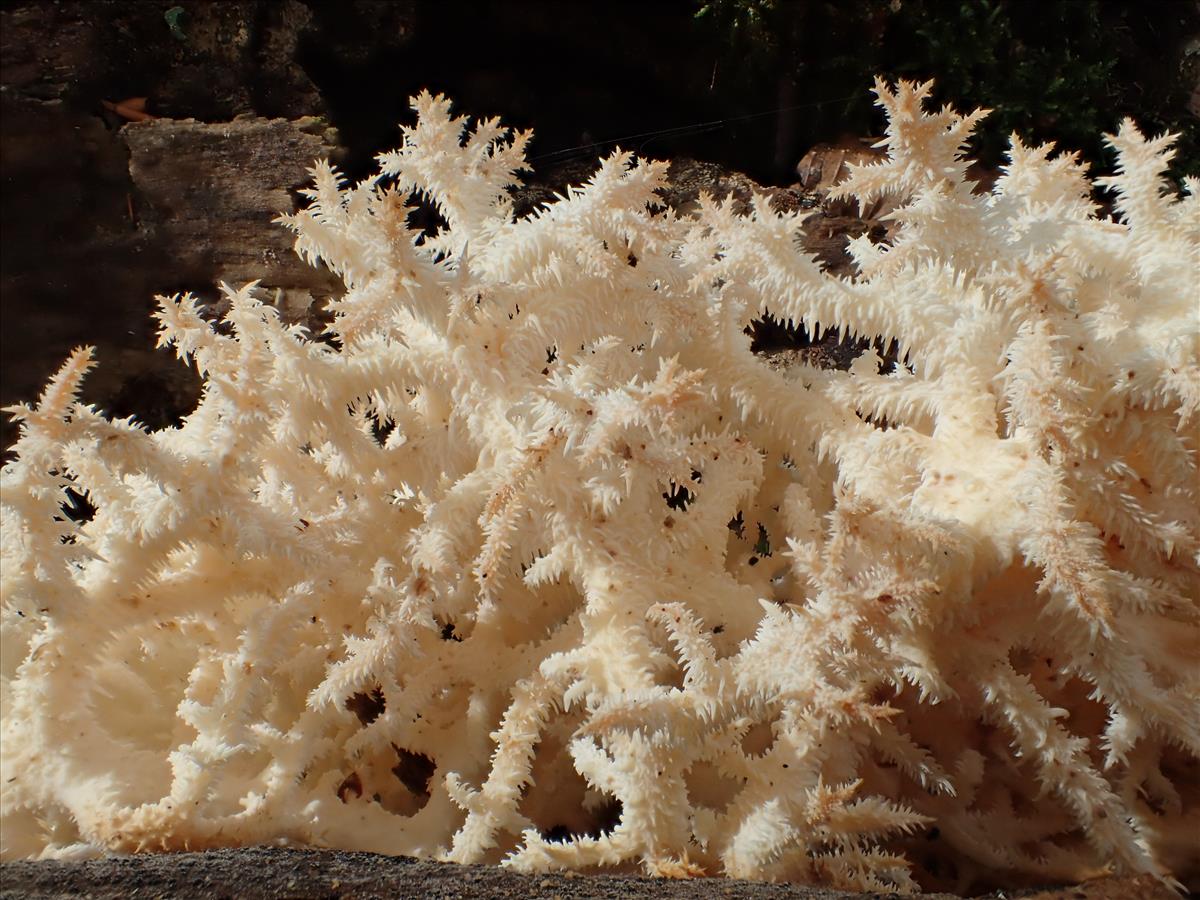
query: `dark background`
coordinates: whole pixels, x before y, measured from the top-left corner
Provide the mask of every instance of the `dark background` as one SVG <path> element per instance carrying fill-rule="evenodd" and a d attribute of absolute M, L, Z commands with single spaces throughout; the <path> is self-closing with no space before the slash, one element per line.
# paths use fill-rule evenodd
<path fill-rule="evenodd" d="M 746 173 L 762 184 L 788 185 L 800 157 L 816 143 L 879 134 L 883 124 L 869 91 L 873 75 L 937 80 L 935 98 L 965 111 L 978 105 L 995 108 L 972 148 L 987 166 L 999 165 L 1008 132 L 1080 151 L 1098 172 L 1112 165 L 1099 136 L 1132 115 L 1147 132 L 1181 131 L 1173 175 L 1200 172 L 1200 4 L 1191 0 L 1124 3 L 1093 0 L 858 0 L 852 3 L 805 0 L 607 0 L 583 3 L 560 0 L 227 0 L 68 0 L 0 3 L 0 404 L 32 399 L 73 345 L 98 343 L 101 363 L 84 395 L 119 415 L 137 412 L 150 426 L 172 421 L 189 390 L 165 353 L 151 353 L 153 294 L 207 289 L 214 267 L 154 224 L 141 184 L 132 179 L 125 118 L 103 105 L 144 96 L 148 114 L 218 124 L 246 115 L 293 119 L 313 114 L 336 129 L 336 161 L 354 178 L 370 173 L 373 155 L 396 144 L 398 123 L 411 121 L 406 98 L 424 87 L 453 97 L 459 110 L 537 131 L 530 155 L 538 174 L 584 165 L 618 145 L 655 158 L 693 157 Z M 267 166 L 248 175 L 268 182 L 280 175 Z M 183 163 L 174 176 L 186 187 L 195 174 Z M 219 194 L 221 184 L 192 186 Z M 5 424 L 4 446 L 15 436 Z"/>
<path fill-rule="evenodd" d="M 961 108 L 994 107 L 979 148 L 995 163 L 1012 129 L 1037 142 L 1053 139 L 1104 164 L 1099 135 L 1130 114 L 1150 131 L 1183 130 L 1183 161 L 1196 167 L 1198 147 L 1196 77 L 1200 70 L 1200 7 L 1194 2 L 1115 3 L 1084 0 L 972 0 L 860 0 L 852 3 L 803 0 L 658 0 L 654 2 L 413 2 L 413 40 L 365 49 L 362 40 L 379 23 L 371 6 L 312 0 L 318 26 L 301 47 L 300 61 L 328 101 L 335 121 L 356 153 L 388 145 L 410 94 L 426 86 L 454 97 L 463 109 L 538 130 L 534 158 L 553 159 L 582 143 L 619 140 L 650 155 L 684 155 L 721 162 L 765 182 L 786 182 L 799 155 L 817 141 L 876 132 L 881 124 L 868 90 L 874 75 L 937 80 L 937 97 Z"/>

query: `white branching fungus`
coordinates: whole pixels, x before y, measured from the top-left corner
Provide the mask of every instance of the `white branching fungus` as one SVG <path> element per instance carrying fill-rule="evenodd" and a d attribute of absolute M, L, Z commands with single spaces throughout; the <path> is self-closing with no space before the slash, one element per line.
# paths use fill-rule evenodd
<path fill-rule="evenodd" d="M 776 214 L 762 197 L 746 217 L 707 199 L 686 219 L 657 205 L 666 166 L 613 153 L 588 183 L 519 220 L 508 201 L 529 135 L 451 117 L 448 101 L 422 93 L 400 149 L 380 157 L 381 175 L 350 187 L 319 162 L 308 208 L 285 219 L 303 256 L 333 268 L 347 283 L 326 340 L 285 326 L 251 286 L 225 290 L 230 309 L 215 326 L 191 296 L 160 299 L 161 339 L 205 377 L 204 397 L 180 427 L 148 432 L 76 401 L 91 353 L 75 352 L 34 406 L 14 408 L 22 433 L 3 475 L 3 853 L 6 858 L 287 841 L 542 870 L 635 865 L 650 873 L 803 880 L 878 891 L 1020 879 L 1077 879 L 1108 870 L 1195 878 L 1200 852 L 1200 519 L 1197 430 L 1200 419 L 1200 181 L 1177 197 L 1164 178 L 1171 137 L 1147 140 L 1127 121 L 1116 136 L 1115 218 L 1099 215 L 1081 164 L 1013 139 L 1008 167 L 990 192 L 972 192 L 962 148 L 980 114 L 924 113 L 929 85 L 875 86 L 889 119 L 886 161 L 854 168 L 841 192 L 864 201 L 886 192 L 899 198 L 893 243 L 851 242 L 857 279 L 834 279 L 796 248 L 799 214 Z M 764 314 L 898 345 L 900 362 L 888 371 L 869 353 L 848 372 L 801 367 L 782 374 L 751 354 L 745 326 Z M 424 236 L 407 222 L 418 200 L 435 207 L 446 227 Z M 67 516 L 68 490 L 87 497 L 93 516 Z"/>

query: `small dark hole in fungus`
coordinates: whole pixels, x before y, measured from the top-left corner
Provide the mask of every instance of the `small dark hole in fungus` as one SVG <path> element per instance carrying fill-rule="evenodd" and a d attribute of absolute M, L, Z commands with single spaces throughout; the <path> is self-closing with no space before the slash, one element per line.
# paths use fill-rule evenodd
<path fill-rule="evenodd" d="M 739 538 L 744 538 L 744 521 L 742 512 L 739 510 L 737 514 L 727 525 L 728 529 L 732 532 Z"/>
<path fill-rule="evenodd" d="M 376 416 L 370 416 L 368 419 L 371 429 L 372 436 L 378 446 L 383 447 L 390 435 L 394 432 L 396 425 L 393 420 L 385 418 L 381 419 Z"/>
<path fill-rule="evenodd" d="M 768 532 L 760 522 L 758 525 L 758 539 L 753 549 L 756 554 L 762 557 L 769 557 L 772 555 Z"/>
<path fill-rule="evenodd" d="M 436 763 L 426 755 L 392 745 L 398 756 L 398 763 L 391 771 L 409 791 L 418 796 L 429 796 L 428 786 L 436 768 Z"/>
<path fill-rule="evenodd" d="M 386 700 L 380 687 L 376 686 L 368 693 L 359 692 L 352 695 L 345 701 L 345 708 L 354 713 L 362 725 L 366 726 L 375 721 L 386 710 Z"/>
<path fill-rule="evenodd" d="M 613 799 L 590 811 L 591 827 L 580 833 L 575 833 L 567 826 L 560 823 L 544 829 L 540 833 L 543 840 L 553 843 L 565 843 L 580 837 L 595 839 L 611 833 L 620 822 L 622 811 L 621 801 Z"/>
<path fill-rule="evenodd" d="M 86 523 L 93 519 L 98 508 L 91 503 L 86 494 L 68 486 L 63 490 L 68 500 L 60 505 L 60 509 L 69 521 L 77 523 Z"/>
<path fill-rule="evenodd" d="M 696 496 L 684 486 L 678 484 L 673 481 L 669 484 L 668 491 L 661 494 L 669 508 L 680 511 L 686 511 L 688 505 L 695 501 Z"/>
<path fill-rule="evenodd" d="M 356 771 L 353 771 L 340 783 L 336 790 L 337 796 L 342 803 L 348 803 L 351 793 L 356 798 L 362 797 L 363 789 L 360 777 Z"/>

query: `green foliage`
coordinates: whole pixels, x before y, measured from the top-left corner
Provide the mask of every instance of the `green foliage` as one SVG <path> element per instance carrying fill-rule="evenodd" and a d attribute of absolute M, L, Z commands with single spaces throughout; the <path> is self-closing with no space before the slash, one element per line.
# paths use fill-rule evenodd
<path fill-rule="evenodd" d="M 1147 132 L 1180 131 L 1175 169 L 1177 173 L 1200 171 L 1200 123 L 1185 109 L 1191 86 L 1185 70 L 1187 35 L 1200 30 L 1200 15 L 1193 3 L 1163 2 L 1142 7 L 1089 0 L 962 0 L 869 0 L 846 4 L 776 0 L 700 0 L 696 17 L 740 64 L 743 89 L 755 92 L 755 80 L 794 77 L 817 100 L 848 94 L 875 74 L 919 80 L 935 78 L 938 94 L 965 108 L 977 106 L 994 110 L 977 134 L 978 153 L 984 162 L 997 164 L 1014 130 L 1032 142 L 1054 140 L 1062 149 L 1080 149 L 1088 160 L 1105 168 L 1109 159 L 1098 135 L 1115 130 L 1121 118 L 1131 115 Z M 865 107 L 852 105 L 841 108 L 843 130 L 860 132 L 870 127 Z M 835 126 L 812 117 L 816 130 Z M 809 134 L 808 140 L 828 139 L 828 134 Z"/>
<path fill-rule="evenodd" d="M 1095 0 L 1043 0 L 1036 4 L 983 0 L 950 4 L 908 0 L 889 28 L 895 45 L 908 51 L 890 55 L 890 73 L 911 78 L 935 77 L 941 96 L 955 96 L 964 107 L 983 106 L 993 110 L 981 133 L 981 151 L 988 160 L 997 160 L 1013 130 L 1037 141 L 1055 140 L 1062 148 L 1080 149 L 1094 162 L 1104 158 L 1099 134 L 1114 131 L 1121 116 L 1132 115 L 1149 131 L 1168 129 L 1186 131 L 1180 150 L 1194 158 L 1197 150 L 1194 123 L 1168 109 L 1180 100 L 1164 85 L 1140 84 L 1139 54 L 1151 51 L 1139 46 L 1154 31 L 1147 12 L 1106 6 Z"/>
<path fill-rule="evenodd" d="M 713 28 L 728 35 L 731 44 L 747 43 L 756 48 L 756 56 L 760 58 L 774 49 L 774 36 L 776 32 L 776 18 L 778 11 L 775 0 L 711 0 L 703 3 L 694 16 L 697 20 L 707 19 Z"/>
<path fill-rule="evenodd" d="M 165 11 L 163 16 L 173 37 L 182 42 L 186 42 L 187 38 L 182 26 L 184 20 L 186 15 L 186 10 L 180 6 L 175 6 Z"/>

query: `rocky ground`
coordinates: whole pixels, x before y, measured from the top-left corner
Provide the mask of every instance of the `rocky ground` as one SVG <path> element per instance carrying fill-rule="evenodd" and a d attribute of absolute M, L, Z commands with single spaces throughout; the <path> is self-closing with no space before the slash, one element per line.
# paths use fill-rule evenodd
<path fill-rule="evenodd" d="M 850 893 L 789 885 L 719 879 L 676 881 L 629 876 L 608 876 L 575 874 L 523 875 L 496 867 L 457 865 L 363 853 L 276 848 L 253 848 L 196 853 L 152 854 L 75 862 L 9 862 L 0 867 L 0 900 L 54 900 L 81 897 L 103 900 L 130 898 L 281 900 L 400 898 L 474 898 L 556 900 L 661 898 L 668 900 L 715 898 L 722 900 L 862 900 L 896 895 Z M 993 892 L 980 900 L 1175 900 L 1176 894 L 1149 878 L 1105 879 L 1062 889 Z M 925 894 L 931 900 L 956 900 L 952 894 Z"/>

